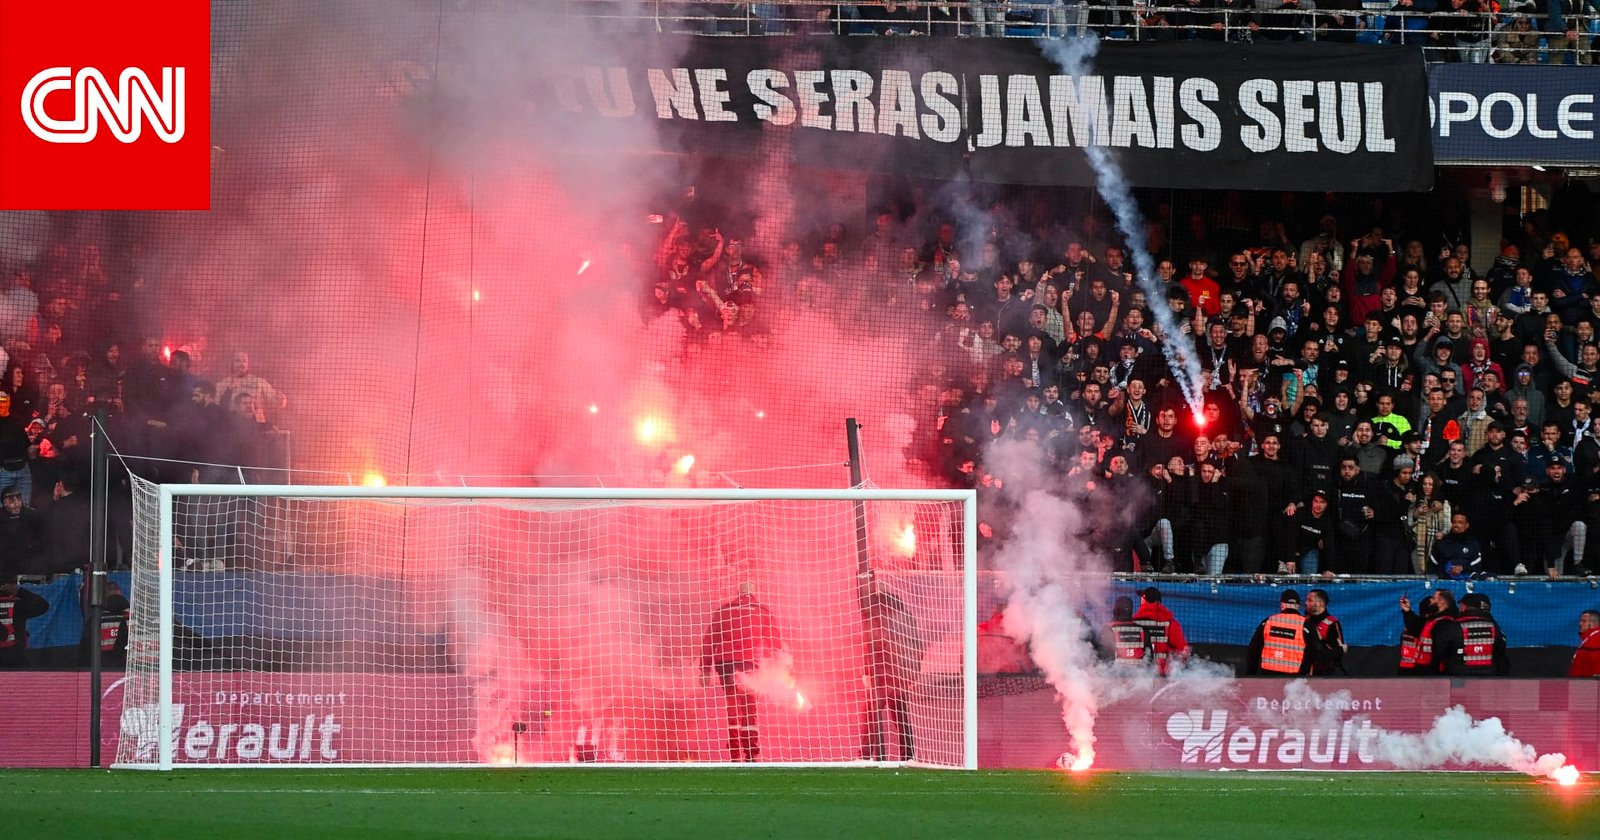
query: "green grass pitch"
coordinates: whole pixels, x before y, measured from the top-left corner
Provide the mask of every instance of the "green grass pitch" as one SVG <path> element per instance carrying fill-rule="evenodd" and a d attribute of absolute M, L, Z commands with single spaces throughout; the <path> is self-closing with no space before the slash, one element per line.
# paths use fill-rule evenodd
<path fill-rule="evenodd" d="M 628 769 L 582 768 L 549 770 L 286 770 L 145 772 L 72 770 L 0 772 L 10 832 L 16 837 L 243 838 L 473 837 L 692 838 L 976 837 L 1249 838 L 1272 832 L 1309 837 L 1596 837 L 1600 832 L 1600 796 L 1588 778 L 1571 789 L 1505 774 L 1129 773 L 975 772 L 866 769 Z"/>

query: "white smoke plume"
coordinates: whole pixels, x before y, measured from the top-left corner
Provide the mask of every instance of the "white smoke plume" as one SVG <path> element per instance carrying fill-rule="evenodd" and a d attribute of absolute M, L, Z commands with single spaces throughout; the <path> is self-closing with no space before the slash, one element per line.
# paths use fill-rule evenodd
<path fill-rule="evenodd" d="M 1166 304 L 1167 291 L 1156 273 L 1154 260 L 1146 245 L 1144 221 L 1127 179 L 1109 147 L 1088 143 L 1083 148 L 1096 177 L 1098 192 L 1112 210 L 1117 228 L 1122 234 L 1134 266 L 1135 280 L 1145 292 L 1150 312 L 1167 336 L 1162 345 L 1165 360 L 1192 411 L 1198 416 L 1202 405 L 1202 374 L 1197 357 L 1180 347 L 1182 327 Z M 1091 75 L 1099 41 L 1093 37 L 1040 40 L 1041 51 L 1076 80 Z"/>
<path fill-rule="evenodd" d="M 1400 732 L 1382 728 L 1366 720 L 1375 758 L 1400 770 L 1439 769 L 1450 765 L 1504 769 L 1539 777 L 1561 778 L 1563 771 L 1568 773 L 1566 756 L 1559 752 L 1542 754 L 1507 731 L 1498 716 L 1477 720 L 1458 704 L 1448 709 L 1435 720 L 1429 730 L 1421 733 Z M 1291 718 L 1297 725 L 1310 729 L 1334 729 L 1345 720 L 1345 711 L 1352 707 L 1350 692 L 1342 690 L 1324 695 L 1314 689 L 1309 681 L 1297 678 L 1285 686 L 1282 712 L 1276 719 Z"/>
<path fill-rule="evenodd" d="M 1400 769 L 1408 770 L 1436 768 L 1449 764 L 1501 768 L 1539 777 L 1552 777 L 1568 763 L 1563 753 L 1538 754 L 1535 748 L 1510 734 L 1497 716 L 1477 721 L 1459 704 L 1445 711 L 1427 732 L 1417 734 L 1395 732 L 1379 729 L 1374 743 L 1378 758 Z"/>
<path fill-rule="evenodd" d="M 1089 640 L 1096 630 L 1085 615 L 1092 605 L 1103 601 L 1109 579 L 1102 561 L 1076 538 L 1084 518 L 1072 503 L 1050 493 L 1041 454 L 1025 442 L 1002 440 L 986 451 L 985 466 L 1008 477 L 999 491 L 1013 509 L 1015 527 L 994 556 L 1009 591 L 1003 620 L 1007 634 L 1029 647 L 1034 661 L 1058 693 L 1073 755 L 1086 766 L 1094 760 L 1094 722 L 1101 704 L 1095 688 L 1097 658 Z"/>
<path fill-rule="evenodd" d="M 786 651 L 781 652 L 762 660 L 755 669 L 741 672 L 734 677 L 738 684 L 746 690 L 771 703 L 803 712 L 809 709 L 809 700 L 799 687 L 794 672 L 794 663 L 792 655 Z"/>

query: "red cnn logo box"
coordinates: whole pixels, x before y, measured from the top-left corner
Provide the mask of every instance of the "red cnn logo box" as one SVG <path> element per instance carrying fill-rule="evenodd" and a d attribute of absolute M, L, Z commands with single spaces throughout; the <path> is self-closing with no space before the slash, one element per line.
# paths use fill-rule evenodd
<path fill-rule="evenodd" d="M 132 2 L 128 0 L 0 0 L 0 210 L 205 210 L 210 205 L 209 8 L 207 0 Z"/>

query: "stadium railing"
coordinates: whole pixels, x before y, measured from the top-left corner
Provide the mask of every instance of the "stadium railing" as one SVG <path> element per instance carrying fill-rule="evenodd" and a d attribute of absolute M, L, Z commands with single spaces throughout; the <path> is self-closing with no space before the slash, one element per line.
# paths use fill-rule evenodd
<path fill-rule="evenodd" d="M 1495 37 L 1518 17 L 1533 18 L 1538 62 L 1592 64 L 1600 57 L 1600 15 L 1574 16 L 1575 43 L 1563 46 L 1538 31 L 1541 21 L 1526 4 L 1508 12 L 1464 14 L 1479 23 L 1430 38 L 1430 20 L 1452 17 L 1440 13 L 1399 10 L 1384 2 L 1366 2 L 1360 11 L 1310 8 L 1283 10 L 1198 8 L 1167 2 L 1090 3 L 1085 0 L 1016 2 L 969 0 L 965 2 L 913 2 L 896 4 L 894 19 L 884 19 L 862 9 L 882 8 L 882 3 L 841 3 L 822 0 L 796 0 L 786 3 L 731 3 L 702 0 L 654 0 L 645 4 L 610 0 L 565 0 L 558 15 L 572 21 L 584 21 L 614 29 L 728 36 L 800 34 L 873 35 L 877 34 L 1025 38 L 1095 34 L 1108 40 L 1153 41 L 1205 38 L 1234 42 L 1342 40 L 1368 44 L 1402 44 L 1420 47 L 1430 62 L 1500 63 Z M 1476 40 L 1456 43 L 1457 35 Z"/>

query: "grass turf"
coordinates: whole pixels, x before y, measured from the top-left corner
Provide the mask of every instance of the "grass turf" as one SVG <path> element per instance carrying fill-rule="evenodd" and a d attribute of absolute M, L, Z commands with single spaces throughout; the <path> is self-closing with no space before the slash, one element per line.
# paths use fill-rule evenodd
<path fill-rule="evenodd" d="M 139 772 L 74 770 L 0 772 L 0 789 L 7 791 L 8 827 L 16 837 L 96 836 L 238 840 L 257 837 L 637 837 L 641 838 L 910 837 L 1255 837 L 1270 831 L 1324 837 L 1593 837 L 1600 820 L 1600 798 L 1587 778 L 1575 788 L 1560 788 L 1524 777 L 1498 774 L 1096 773 L 1076 778 L 1048 772 L 951 772 L 844 769 L 828 770 L 636 769 L 573 768 L 552 770 L 291 770 Z"/>

